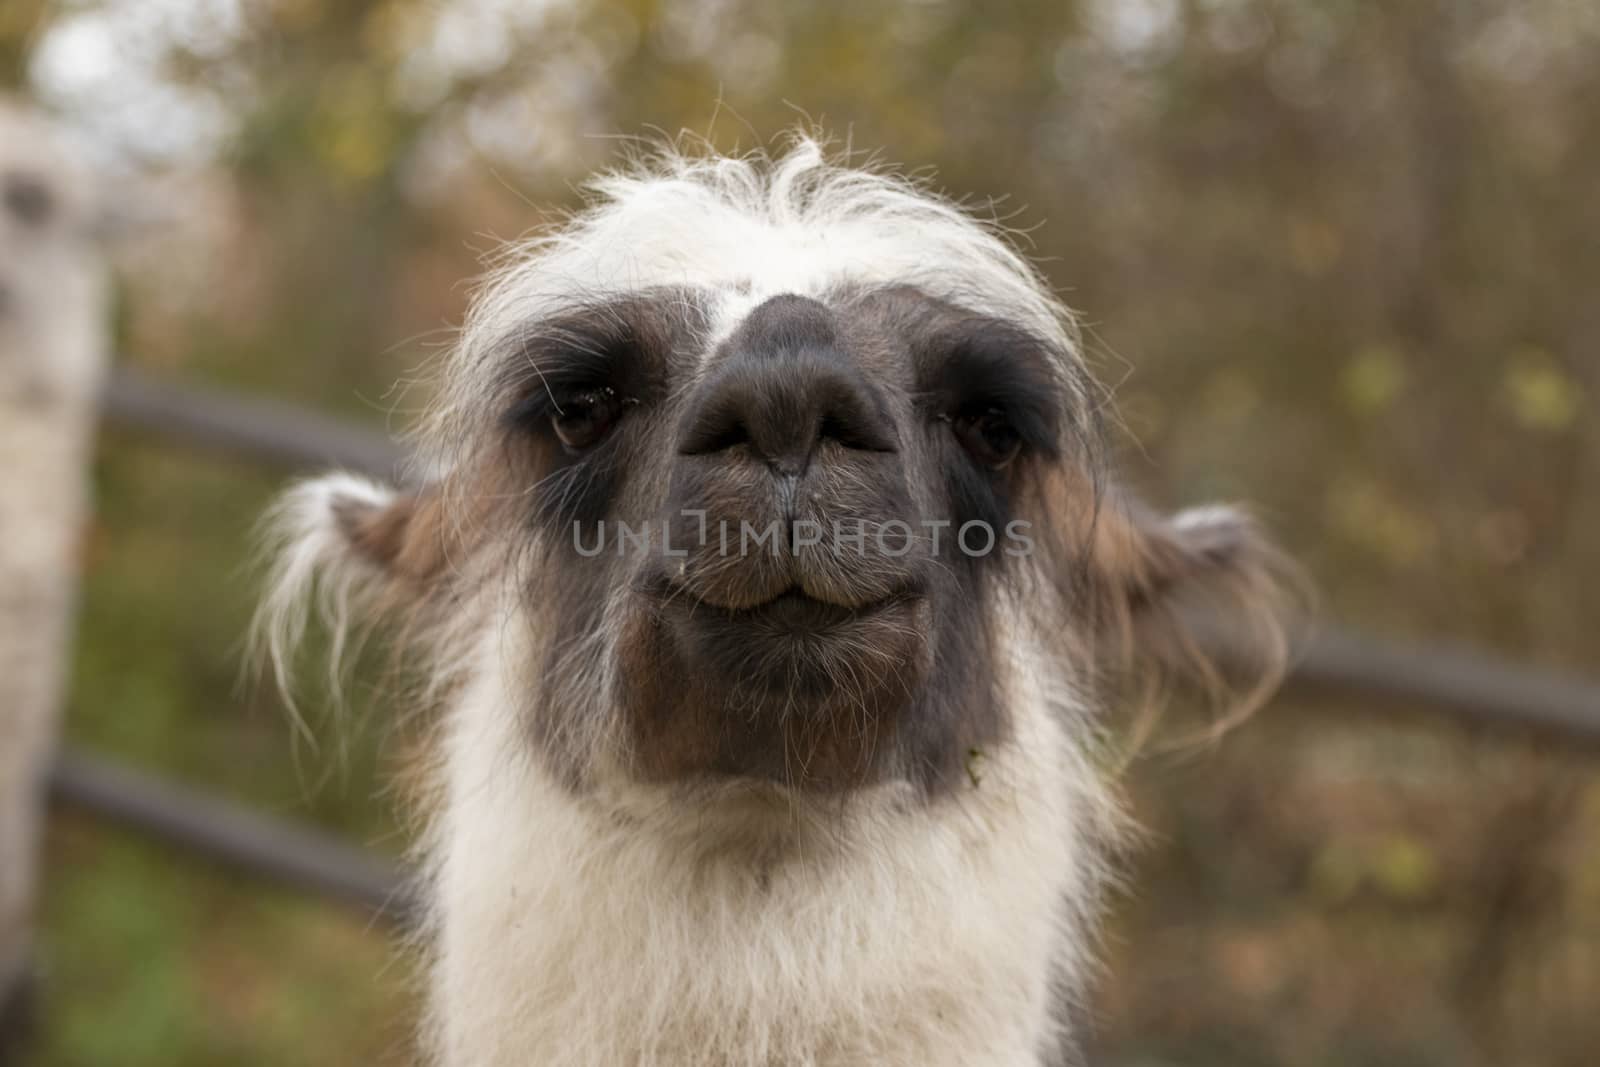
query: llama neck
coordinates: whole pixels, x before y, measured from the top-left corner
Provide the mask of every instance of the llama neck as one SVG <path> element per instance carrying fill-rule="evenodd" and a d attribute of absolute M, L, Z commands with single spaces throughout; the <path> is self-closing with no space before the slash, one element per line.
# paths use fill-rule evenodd
<path fill-rule="evenodd" d="M 435 958 L 432 979 L 435 1055 L 444 1066 L 652 1064 L 1033 1064 L 1058 1044 L 1061 994 L 1079 983 L 1099 861 L 1095 840 L 1107 806 L 1089 770 L 1077 765 L 1060 719 L 1042 698 L 1019 710 L 1015 740 L 989 758 L 977 785 L 931 805 L 890 787 L 853 800 L 819 834 L 790 826 L 767 848 L 729 847 L 703 816 L 664 797 L 621 805 L 569 793 L 526 757 L 512 717 L 478 700 L 489 691 L 480 683 L 457 710 L 447 752 L 447 803 L 435 829 Z"/>

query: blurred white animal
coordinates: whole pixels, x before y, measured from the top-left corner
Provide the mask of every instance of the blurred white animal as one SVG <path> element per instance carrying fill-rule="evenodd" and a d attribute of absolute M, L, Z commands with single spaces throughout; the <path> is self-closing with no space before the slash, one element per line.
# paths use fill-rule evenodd
<path fill-rule="evenodd" d="M 95 239 L 101 214 L 88 173 L 42 119 L 0 99 L 0 998 L 16 979 L 27 955 L 44 772 L 53 746 L 77 576 L 79 537 L 86 515 L 88 462 L 106 356 L 106 279 Z"/>

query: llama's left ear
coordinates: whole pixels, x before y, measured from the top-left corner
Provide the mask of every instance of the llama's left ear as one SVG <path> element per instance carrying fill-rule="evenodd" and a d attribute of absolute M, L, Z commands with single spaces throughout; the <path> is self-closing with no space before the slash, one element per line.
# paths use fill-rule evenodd
<path fill-rule="evenodd" d="M 1116 667 L 1132 661 L 1155 661 L 1211 691 L 1239 711 L 1247 711 L 1267 697 L 1281 679 L 1287 663 L 1294 570 L 1251 517 L 1229 506 L 1202 507 L 1165 517 L 1128 496 L 1109 495 L 1095 517 L 1089 559 L 1091 598 L 1102 650 L 1109 646 Z"/>

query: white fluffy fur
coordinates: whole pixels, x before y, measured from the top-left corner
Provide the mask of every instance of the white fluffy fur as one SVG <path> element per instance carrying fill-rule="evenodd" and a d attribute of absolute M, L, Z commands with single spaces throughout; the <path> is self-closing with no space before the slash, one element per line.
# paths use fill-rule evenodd
<path fill-rule="evenodd" d="M 774 790 L 643 787 L 618 775 L 577 796 L 533 759 L 518 711 L 542 698 L 528 687 L 552 620 L 533 619 L 505 581 L 460 604 L 439 668 L 460 678 L 443 719 L 442 794 L 424 848 L 431 909 L 431 1050 L 442 1067 L 673 1065 L 1009 1065 L 1043 1064 L 1058 1045 L 1061 1001 L 1082 988 L 1112 806 L 1090 762 L 1085 709 L 1061 657 L 1047 655 L 1026 611 L 1001 608 L 1006 662 L 998 666 L 1015 728 L 1013 740 L 974 763 L 970 785 L 933 804 L 891 785 L 834 805 L 774 795 Z M 594 184 L 597 202 L 562 229 L 515 247 L 478 301 L 451 365 L 427 441 L 444 464 L 490 419 L 489 361 L 503 337 L 573 301 L 648 287 L 686 284 L 722 293 L 725 322 L 775 292 L 818 295 L 841 283 L 905 283 L 1017 320 L 1074 352 L 1070 318 L 1025 260 L 991 228 L 901 179 L 827 165 L 817 145 L 805 140 L 776 161 L 669 154 Z M 343 547 L 329 509 L 342 496 L 383 503 L 386 491 L 339 475 L 297 489 L 278 513 L 286 547 L 263 615 L 277 673 L 287 680 L 287 651 L 301 635 L 309 599 L 338 631 L 375 576 Z M 321 573 L 321 599 L 307 595 Z"/>
<path fill-rule="evenodd" d="M 731 792 L 697 795 L 618 784 L 596 796 L 574 797 L 525 756 L 518 724 L 500 712 L 516 697 L 505 690 L 503 637 L 492 633 L 448 729 L 445 752 L 448 795 L 432 836 L 434 931 L 433 1036 L 437 1063 L 452 1065 L 885 1065 L 970 1067 L 1034 1065 L 1062 1043 L 1062 997 L 1075 995 L 1085 974 L 1105 836 L 1114 810 L 1067 724 L 1081 715 L 1060 681 L 1036 670 L 1047 658 L 1030 646 L 1013 644 L 1006 684 L 1018 728 L 1013 742 L 984 759 L 975 786 L 933 808 L 899 787 L 886 786 L 836 812 L 774 809 L 772 798 Z"/>
<path fill-rule="evenodd" d="M 259 653 L 254 658 L 268 666 L 298 725 L 303 729 L 293 683 L 293 656 L 304 640 L 313 610 L 328 632 L 333 643 L 328 656 L 330 691 L 337 696 L 348 642 L 381 588 L 382 574 L 354 557 L 336 519 L 336 505 L 363 504 L 379 510 L 394 500 L 396 493 L 359 476 L 338 473 L 303 482 L 281 497 L 263 521 L 265 555 L 272 560 L 272 570 L 256 617 L 252 643 Z"/>

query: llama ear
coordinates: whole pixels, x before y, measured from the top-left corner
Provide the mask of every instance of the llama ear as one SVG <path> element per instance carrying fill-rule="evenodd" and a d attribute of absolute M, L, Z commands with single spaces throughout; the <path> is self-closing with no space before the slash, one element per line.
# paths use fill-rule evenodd
<path fill-rule="evenodd" d="M 423 605 L 447 563 L 443 510 L 436 488 L 406 494 L 348 474 L 332 474 L 301 483 L 284 495 L 266 519 L 264 550 L 272 562 L 266 590 L 254 624 L 252 639 L 259 663 L 268 665 L 293 709 L 292 661 L 313 617 L 319 618 L 330 630 L 329 671 L 337 692 L 341 659 L 351 633 L 385 615 Z"/>
<path fill-rule="evenodd" d="M 1096 516 L 1091 557 L 1102 591 L 1125 601 L 1125 608 L 1134 615 L 1196 585 L 1232 578 L 1255 565 L 1268 547 L 1256 524 L 1249 517 L 1226 505 L 1189 509 L 1168 518 L 1135 499 L 1118 494 L 1109 496 Z"/>
<path fill-rule="evenodd" d="M 343 472 L 300 483 L 283 496 L 268 517 L 268 551 L 275 559 L 275 589 L 298 597 L 318 581 L 332 587 L 396 595 L 402 600 L 415 597 L 446 565 L 444 512 L 437 487 L 401 492 Z"/>
<path fill-rule="evenodd" d="M 444 513 L 438 491 L 432 487 L 409 493 L 388 493 L 375 499 L 370 495 L 332 494 L 327 498 L 331 519 L 351 555 L 361 564 L 375 567 L 392 578 L 421 583 L 433 578 L 444 568 L 446 561 Z"/>
<path fill-rule="evenodd" d="M 1115 666 L 1124 667 L 1134 660 L 1153 661 L 1198 684 L 1239 713 L 1248 712 L 1266 698 L 1281 680 L 1289 655 L 1288 623 L 1293 570 L 1251 517 L 1229 506 L 1202 507 L 1165 517 L 1131 498 L 1112 494 L 1095 519 L 1089 563 L 1098 630 L 1113 651 Z"/>

